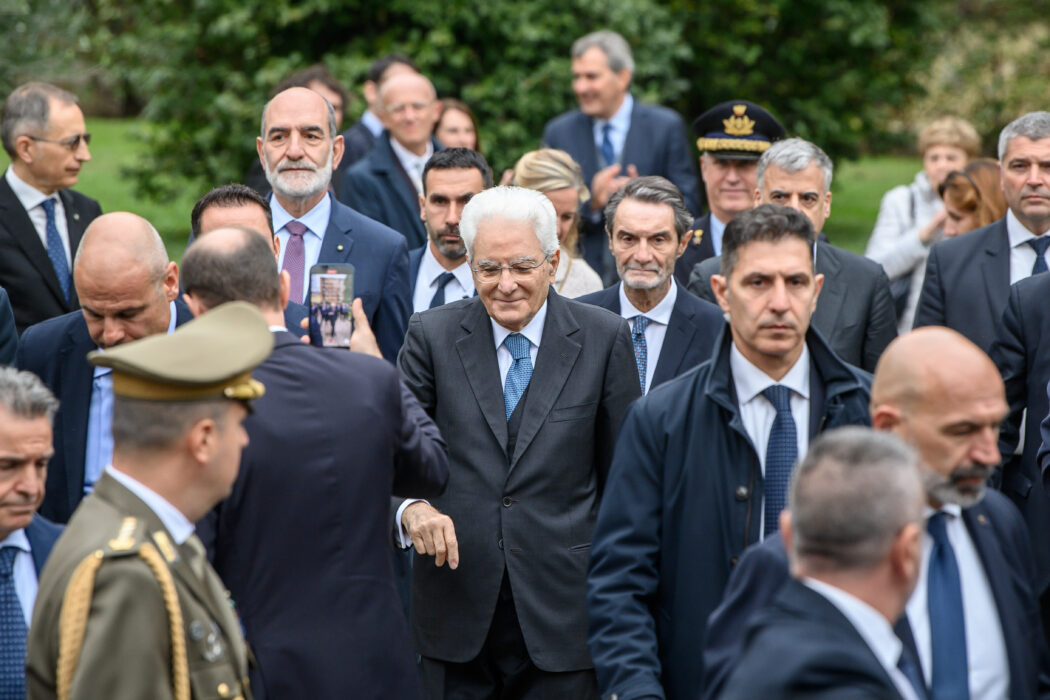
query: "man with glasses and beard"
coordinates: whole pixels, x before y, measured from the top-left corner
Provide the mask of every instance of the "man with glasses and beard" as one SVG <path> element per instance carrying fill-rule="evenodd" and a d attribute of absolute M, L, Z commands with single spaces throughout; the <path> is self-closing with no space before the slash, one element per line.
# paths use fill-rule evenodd
<path fill-rule="evenodd" d="M 291 301 L 303 304 L 309 295 L 309 270 L 316 263 L 348 263 L 354 266 L 354 295 L 360 299 L 383 356 L 393 362 L 402 343 L 411 306 L 411 289 L 405 240 L 400 234 L 338 202 L 329 192 L 332 171 L 343 154 L 343 137 L 338 135 L 333 107 L 316 92 L 305 88 L 291 88 L 275 96 L 264 108 L 257 150 L 268 181 L 273 189 L 271 200 L 274 230 L 280 242 L 279 267 L 291 276 Z"/>
<path fill-rule="evenodd" d="M 872 386 L 872 425 L 894 433 L 917 448 L 927 495 L 926 526 L 918 584 L 894 630 L 916 658 L 930 697 L 1035 698 L 1050 692 L 1046 646 L 1040 629 L 1031 550 L 1024 524 L 1016 508 L 999 492 L 986 489 L 986 481 L 999 461 L 997 442 L 1000 424 L 1008 411 L 1002 381 L 996 367 L 978 347 L 955 331 L 937 326 L 912 332 L 892 342 L 879 362 Z M 704 657 L 704 697 L 716 697 L 739 659 L 749 618 L 772 599 L 788 577 L 788 565 L 781 538 L 772 538 L 745 553 L 731 577 L 721 606 L 711 615 Z"/>

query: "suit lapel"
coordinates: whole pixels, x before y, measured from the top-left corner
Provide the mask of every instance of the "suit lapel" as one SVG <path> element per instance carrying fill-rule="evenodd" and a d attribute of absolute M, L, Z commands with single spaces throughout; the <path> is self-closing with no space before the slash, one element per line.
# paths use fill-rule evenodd
<path fill-rule="evenodd" d="M 329 194 L 331 201 L 331 212 L 327 229 L 326 229 L 318 259 L 319 263 L 349 263 L 350 252 L 354 244 L 354 240 L 351 234 L 352 228 L 349 218 L 344 210 L 342 205 Z"/>
<path fill-rule="evenodd" d="M 598 169 L 598 162 L 593 129 L 592 119 L 580 112 L 573 125 L 573 140 L 580 144 L 579 153 L 581 157 L 579 163 L 584 174 L 585 182 L 590 183 Z"/>
<path fill-rule="evenodd" d="M 29 216 L 12 190 L 5 177 L 0 176 L 0 225 L 7 229 L 41 277 L 51 292 L 64 308 L 71 308 L 66 300 L 45 248 Z M 67 206 L 64 198 L 62 206 Z M 72 231 L 70 241 L 72 250 Z"/>
<path fill-rule="evenodd" d="M 390 135 L 384 135 L 375 151 L 378 157 L 374 162 L 373 170 L 381 179 L 385 179 L 389 188 L 393 190 L 409 214 L 419 211 L 418 194 L 411 182 L 410 178 L 396 157 L 390 144 Z"/>
<path fill-rule="evenodd" d="M 818 298 L 817 308 L 813 316 L 812 325 L 830 329 L 838 329 L 837 323 L 845 298 L 846 291 L 844 286 L 849 280 L 844 280 L 840 274 L 840 263 L 828 250 L 830 244 L 817 242 L 816 247 L 816 263 L 815 268 L 818 274 L 824 274 L 824 282 Z M 827 339 L 829 344 L 833 344 L 833 339 L 830 335 Z"/>
<path fill-rule="evenodd" d="M 676 376 L 678 370 L 691 344 L 697 329 L 693 321 L 694 313 L 689 309 L 685 308 L 683 301 L 683 295 L 689 293 L 683 288 L 679 288 L 677 297 L 671 313 L 662 348 L 657 362 L 657 366 L 650 386 L 655 386 Z"/>
<path fill-rule="evenodd" d="M 82 317 L 77 317 L 67 332 L 60 350 L 63 381 L 60 398 L 62 405 L 64 427 L 62 431 L 64 467 L 66 474 L 68 513 L 73 512 L 83 495 L 87 432 L 91 397 L 93 386 L 93 370 L 85 356 L 96 347 L 87 331 L 87 327 Z"/>
<path fill-rule="evenodd" d="M 461 325 L 464 333 L 455 343 L 464 371 L 481 411 L 497 442 L 505 453 L 508 436 L 500 375 L 490 321 L 483 304 L 476 296 L 474 303 L 470 304 Z"/>
<path fill-rule="evenodd" d="M 986 288 L 986 297 L 988 301 L 990 313 L 989 317 L 997 326 L 999 319 L 999 315 L 1005 307 L 1010 287 L 1010 247 L 1005 217 L 1000 219 L 999 226 L 986 237 L 985 254 L 989 257 L 979 263 L 981 268 Z"/>
<path fill-rule="evenodd" d="M 579 326 L 561 298 L 551 289 L 548 294 L 547 316 L 535 367 L 530 383 L 514 454 L 510 462 L 511 470 L 530 444 L 546 421 L 554 402 L 564 386 L 581 350 L 581 346 L 569 337 L 579 330 Z"/>
<path fill-rule="evenodd" d="M 620 160 L 625 172 L 628 164 L 635 164 L 640 174 L 649 172 L 653 169 L 646 167 L 651 156 L 645 149 L 647 145 L 652 145 L 647 142 L 649 135 L 645 115 L 639 108 L 640 102 L 635 100 L 632 108 L 630 125 L 625 140 Z"/>

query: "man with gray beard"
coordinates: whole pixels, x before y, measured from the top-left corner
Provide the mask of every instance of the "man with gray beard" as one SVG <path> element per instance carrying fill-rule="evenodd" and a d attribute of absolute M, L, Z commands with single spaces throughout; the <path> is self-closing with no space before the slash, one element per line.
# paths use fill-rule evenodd
<path fill-rule="evenodd" d="M 493 184 L 492 172 L 484 157 L 475 151 L 465 148 L 452 148 L 438 151 L 427 161 L 422 174 L 423 193 L 419 195 L 419 214 L 427 233 L 428 244 L 409 252 L 410 274 L 414 284 L 413 311 L 418 312 L 452 301 L 471 297 L 476 293 L 471 269 L 466 263 L 466 249 L 459 232 L 459 223 L 463 208 L 472 197 Z"/>
<path fill-rule="evenodd" d="M 383 356 L 393 362 L 403 340 L 411 304 L 411 288 L 405 239 L 400 234 L 338 202 L 329 192 L 332 171 L 344 153 L 343 137 L 338 135 L 334 110 L 324 97 L 307 88 L 291 88 L 276 95 L 264 108 L 260 135 L 256 144 L 261 164 L 272 189 L 271 202 L 274 232 L 280 242 L 279 267 L 291 277 L 291 301 L 306 303 L 309 295 L 309 271 L 314 264 L 350 263 L 354 268 L 353 294 L 360 299 Z"/>

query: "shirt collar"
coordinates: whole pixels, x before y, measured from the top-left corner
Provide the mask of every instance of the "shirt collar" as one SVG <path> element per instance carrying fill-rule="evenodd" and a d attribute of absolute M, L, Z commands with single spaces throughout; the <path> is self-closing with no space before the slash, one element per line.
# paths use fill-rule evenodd
<path fill-rule="evenodd" d="M 894 632 L 892 626 L 885 616 L 866 602 L 841 589 L 818 580 L 806 577 L 802 579 L 802 583 L 824 597 L 846 617 L 865 641 L 879 660 L 882 666 L 887 669 L 896 667 L 904 646 Z"/>
<path fill-rule="evenodd" d="M 545 321 L 547 301 L 545 300 L 543 304 L 529 323 L 521 330 L 517 332 L 526 337 L 535 347 L 539 348 Z M 494 338 L 496 350 L 502 345 L 507 336 L 514 332 L 498 324 L 495 320 L 490 317 Z"/>
<path fill-rule="evenodd" d="M 14 531 L 0 541 L 0 548 L 11 546 L 19 549 L 25 552 L 31 552 L 31 546 L 23 528 Z"/>
<path fill-rule="evenodd" d="M 403 146 L 392 136 L 389 140 L 392 150 L 404 168 L 408 171 L 410 165 L 418 164 L 420 166 L 414 170 L 421 174 L 422 168 L 433 154 L 434 148 L 432 141 L 428 139 L 425 153 L 421 156 L 415 154 Z"/>
<path fill-rule="evenodd" d="M 9 167 L 5 173 L 5 177 L 9 185 L 23 207 L 27 212 L 38 206 L 44 201 L 51 198 L 57 198 L 57 194 L 49 195 L 45 194 L 22 180 L 14 171 L 13 167 Z"/>
<path fill-rule="evenodd" d="M 1006 219 L 1008 238 L 1011 248 L 1015 248 L 1038 236 L 1025 227 L 1014 214 L 1012 210 L 1008 209 Z"/>
<path fill-rule="evenodd" d="M 361 118 L 361 121 L 364 125 L 374 137 L 378 138 L 382 133 L 385 128 L 381 121 L 370 109 L 366 109 Z"/>
<path fill-rule="evenodd" d="M 311 210 L 297 220 L 307 227 L 310 233 L 320 239 L 327 228 L 331 213 L 331 194 L 327 193 Z M 274 231 L 280 231 L 291 221 L 296 219 L 283 208 L 275 196 L 271 194 L 270 199 Z"/>
<path fill-rule="evenodd" d="M 630 301 L 626 294 L 622 280 L 619 286 L 619 292 L 621 316 L 627 320 L 639 315 L 644 315 L 651 321 L 663 325 L 669 325 L 670 318 L 677 298 L 677 283 L 672 275 L 669 291 L 659 303 L 648 312 L 643 312 L 637 309 Z"/>
<path fill-rule="evenodd" d="M 777 384 L 787 387 L 804 398 L 809 399 L 810 384 L 809 380 L 810 368 L 808 347 L 804 344 L 802 351 L 797 361 L 784 377 L 778 383 L 744 357 L 733 342 L 730 352 L 730 366 L 733 380 L 740 405 L 746 404 L 755 398 L 768 387 Z"/>
<path fill-rule="evenodd" d="M 946 503 L 941 505 L 940 509 L 935 509 L 928 505 L 924 505 L 924 518 L 928 520 L 933 515 L 938 512 L 943 512 L 948 515 L 957 518 L 961 517 L 962 508 L 957 504 Z"/>
<path fill-rule="evenodd" d="M 181 511 L 161 496 L 140 482 L 129 475 L 116 469 L 111 465 L 106 465 L 105 471 L 139 498 L 156 514 L 177 544 L 182 545 L 194 532 L 194 526 Z"/>
<path fill-rule="evenodd" d="M 177 321 L 177 308 L 174 300 L 169 303 L 169 323 L 166 333 L 170 335 L 175 330 Z M 109 367 L 95 366 L 93 373 L 93 379 L 111 374 L 113 368 Z M 104 353 L 105 351 L 103 348 L 97 347 L 97 351 Z"/>
<path fill-rule="evenodd" d="M 608 120 L 596 119 L 595 122 L 599 129 L 606 123 L 611 124 L 615 132 L 626 134 L 630 126 L 630 119 L 634 103 L 632 95 L 629 92 L 625 94 L 624 99 L 620 107 L 614 115 Z"/>
<path fill-rule="evenodd" d="M 428 286 L 433 283 L 443 272 L 451 272 L 464 289 L 473 289 L 473 284 L 471 270 L 469 264 L 466 264 L 466 257 L 463 258 L 461 264 L 451 270 L 446 270 L 435 257 L 429 243 L 426 243 L 420 266 L 422 278 Z"/>

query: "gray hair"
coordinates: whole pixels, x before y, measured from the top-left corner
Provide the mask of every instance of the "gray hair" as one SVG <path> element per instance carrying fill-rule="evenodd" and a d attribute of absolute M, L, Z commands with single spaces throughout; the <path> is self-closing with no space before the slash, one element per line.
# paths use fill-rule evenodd
<path fill-rule="evenodd" d="M 556 214 L 553 205 L 545 195 L 534 190 L 510 186 L 489 188 L 473 196 L 463 209 L 460 224 L 460 233 L 472 263 L 474 243 L 480 224 L 487 219 L 501 219 L 526 223 L 530 225 L 539 242 L 543 254 L 548 257 L 553 255 L 558 249 Z"/>
<path fill-rule="evenodd" d="M 333 141 L 337 133 L 338 125 L 336 119 L 334 108 L 326 98 L 318 93 L 315 93 L 323 100 L 326 106 L 328 118 L 328 135 Z M 265 104 L 262 110 L 260 121 L 260 136 L 265 142 L 266 136 L 266 114 L 269 107 L 273 100 L 282 93 L 278 93 Z"/>
<path fill-rule="evenodd" d="M 792 477 L 788 501 L 791 514 L 793 557 L 805 560 L 807 569 L 814 571 L 862 570 L 877 564 L 885 555 L 902 528 L 911 523 L 922 523 L 925 496 L 919 470 L 919 458 L 915 450 L 891 434 L 854 426 L 826 432 L 814 441 Z"/>
<path fill-rule="evenodd" d="M 50 103 L 52 99 L 64 104 L 77 104 L 77 98 L 71 93 L 48 83 L 30 82 L 16 88 L 5 102 L 0 120 L 0 140 L 4 149 L 13 159 L 16 155 L 15 143 L 19 137 L 33 131 L 37 135 L 46 132 L 49 124 Z"/>
<path fill-rule="evenodd" d="M 1034 141 L 1050 137 L 1050 112 L 1042 111 L 1038 111 L 1025 114 L 1008 124 L 1000 133 L 998 144 L 998 156 L 1000 161 L 1005 157 L 1010 141 L 1018 137 L 1024 137 Z"/>
<path fill-rule="evenodd" d="M 630 180 L 610 197 L 604 209 L 604 214 L 607 232 L 612 234 L 617 208 L 623 200 L 634 200 L 654 204 L 665 204 L 671 207 L 674 214 L 674 224 L 676 237 L 679 241 L 692 229 L 693 217 L 686 207 L 681 193 L 673 183 L 661 176 L 644 176 Z"/>
<path fill-rule="evenodd" d="M 33 373 L 26 371 L 20 371 L 12 367 L 1 367 L 0 372 L 0 404 L 11 414 L 22 419 L 32 420 L 43 417 L 51 423 L 60 403 L 43 382 Z"/>
<path fill-rule="evenodd" d="M 571 48 L 571 58 L 578 58 L 590 48 L 597 48 L 603 52 L 612 71 L 617 73 L 625 69 L 633 75 L 635 67 L 632 52 L 630 46 L 623 36 L 618 33 L 607 30 L 601 30 L 586 35 L 574 41 Z"/>
<path fill-rule="evenodd" d="M 129 451 L 156 451 L 172 447 L 199 420 L 212 419 L 223 430 L 225 426 L 229 401 L 225 399 L 210 399 L 195 401 L 154 401 L 115 395 L 111 427 L 115 452 Z"/>
<path fill-rule="evenodd" d="M 811 142 L 796 137 L 775 142 L 759 158 L 756 171 L 758 187 L 761 191 L 765 169 L 772 164 L 788 173 L 795 173 L 806 168 L 815 161 L 824 173 L 824 193 L 829 191 L 832 183 L 833 171 L 833 163 L 823 150 Z"/>

